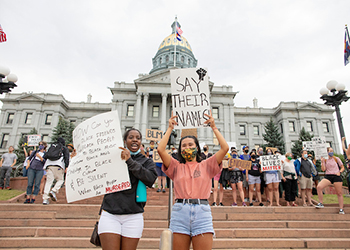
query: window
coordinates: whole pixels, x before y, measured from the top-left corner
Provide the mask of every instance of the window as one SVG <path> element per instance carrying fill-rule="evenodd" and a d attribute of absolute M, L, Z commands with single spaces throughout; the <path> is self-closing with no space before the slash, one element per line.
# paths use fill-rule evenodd
<path fill-rule="evenodd" d="M 212 110 L 212 115 L 214 119 L 219 119 L 219 107 L 213 107 Z"/>
<path fill-rule="evenodd" d="M 306 126 L 307 124 L 307 131 L 309 132 L 313 132 L 313 130 L 312 121 L 307 121 Z"/>
<path fill-rule="evenodd" d="M 3 134 L 1 142 L 1 148 L 7 148 L 7 146 L 9 138 L 9 134 Z"/>
<path fill-rule="evenodd" d="M 14 119 L 14 113 L 9 113 L 7 119 L 6 124 L 12 124 Z"/>
<path fill-rule="evenodd" d="M 254 135 L 257 135 L 258 137 L 259 133 L 259 126 L 255 125 L 256 126 L 253 126 Z"/>
<path fill-rule="evenodd" d="M 188 59 L 188 64 L 190 67 L 191 63 L 191 59 Z"/>
<path fill-rule="evenodd" d="M 184 60 L 184 56 L 181 56 L 181 63 L 184 63 L 185 59 Z"/>
<path fill-rule="evenodd" d="M 295 125 L 293 121 L 290 121 L 289 124 L 289 131 L 291 132 L 295 132 Z"/>
<path fill-rule="evenodd" d="M 151 127 L 152 130 L 159 130 L 159 127 Z"/>
<path fill-rule="evenodd" d="M 49 135 L 47 134 L 43 134 L 42 137 L 42 141 L 48 142 L 49 140 Z"/>
<path fill-rule="evenodd" d="M 52 119 L 52 114 L 47 114 L 46 117 L 45 121 L 45 125 L 51 125 Z"/>
<path fill-rule="evenodd" d="M 128 105 L 127 108 L 127 116 L 130 117 L 134 116 L 134 105 Z"/>
<path fill-rule="evenodd" d="M 245 135 L 246 134 L 245 125 L 241 125 L 239 126 L 240 130 L 240 135 Z"/>
<path fill-rule="evenodd" d="M 162 62 L 162 58 L 160 56 L 159 60 L 159 64 L 163 63 Z"/>
<path fill-rule="evenodd" d="M 31 124 L 33 113 L 27 113 L 26 116 L 25 120 L 25 124 Z"/>
<path fill-rule="evenodd" d="M 327 147 L 332 147 L 332 142 L 326 142 Z"/>
<path fill-rule="evenodd" d="M 323 132 L 325 133 L 329 133 L 329 127 L 327 122 L 323 122 Z"/>
<path fill-rule="evenodd" d="M 284 124 L 280 123 L 280 128 L 282 135 L 283 133 L 283 125 Z"/>
<path fill-rule="evenodd" d="M 152 109 L 152 117 L 157 118 L 159 117 L 159 106 L 153 106 Z"/>
<path fill-rule="evenodd" d="M 75 125 L 76 125 L 76 120 L 75 119 L 71 119 L 70 122 L 71 123 Z"/>
<path fill-rule="evenodd" d="M 169 62 L 169 56 L 167 54 L 166 58 L 166 62 Z"/>
<path fill-rule="evenodd" d="M 133 127 L 130 127 L 126 126 L 125 128 L 125 132 L 126 131 L 132 128 Z"/>

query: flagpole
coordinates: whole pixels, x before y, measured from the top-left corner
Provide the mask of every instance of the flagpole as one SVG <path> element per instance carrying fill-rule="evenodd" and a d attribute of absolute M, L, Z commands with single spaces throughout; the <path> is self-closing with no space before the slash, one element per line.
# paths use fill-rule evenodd
<path fill-rule="evenodd" d="M 175 16 L 175 27 L 174 32 L 175 30 L 174 35 L 174 67 L 176 67 L 176 39 L 177 41 L 176 36 L 177 21 L 177 16 Z"/>

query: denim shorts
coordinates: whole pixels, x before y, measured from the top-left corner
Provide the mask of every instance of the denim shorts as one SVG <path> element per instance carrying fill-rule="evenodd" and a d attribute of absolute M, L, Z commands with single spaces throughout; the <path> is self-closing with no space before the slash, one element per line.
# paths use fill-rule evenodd
<path fill-rule="evenodd" d="M 211 208 L 209 205 L 199 204 L 190 204 L 176 203 L 173 205 L 170 223 L 170 230 L 174 233 L 178 233 L 193 236 L 199 235 L 205 233 L 214 233 L 213 225 L 212 220 Z"/>

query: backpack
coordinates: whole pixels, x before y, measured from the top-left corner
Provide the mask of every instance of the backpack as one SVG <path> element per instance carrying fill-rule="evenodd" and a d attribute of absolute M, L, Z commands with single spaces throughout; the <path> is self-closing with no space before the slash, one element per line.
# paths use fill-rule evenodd
<path fill-rule="evenodd" d="M 63 154 L 63 145 L 60 143 L 53 143 L 55 144 L 51 144 L 50 148 L 48 150 L 45 154 L 45 158 L 50 160 L 55 161 L 61 158 Z"/>

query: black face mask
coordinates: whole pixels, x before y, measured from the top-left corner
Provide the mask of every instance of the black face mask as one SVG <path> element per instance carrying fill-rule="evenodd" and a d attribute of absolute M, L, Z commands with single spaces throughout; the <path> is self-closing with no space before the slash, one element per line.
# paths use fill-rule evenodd
<path fill-rule="evenodd" d="M 255 154 L 254 156 L 253 154 L 251 157 L 252 160 L 255 160 L 256 158 Z"/>
<path fill-rule="evenodd" d="M 204 151 L 206 152 L 208 149 L 207 148 L 203 148 Z"/>
<path fill-rule="evenodd" d="M 247 153 L 250 151 L 248 150 L 243 151 L 246 153 Z"/>

